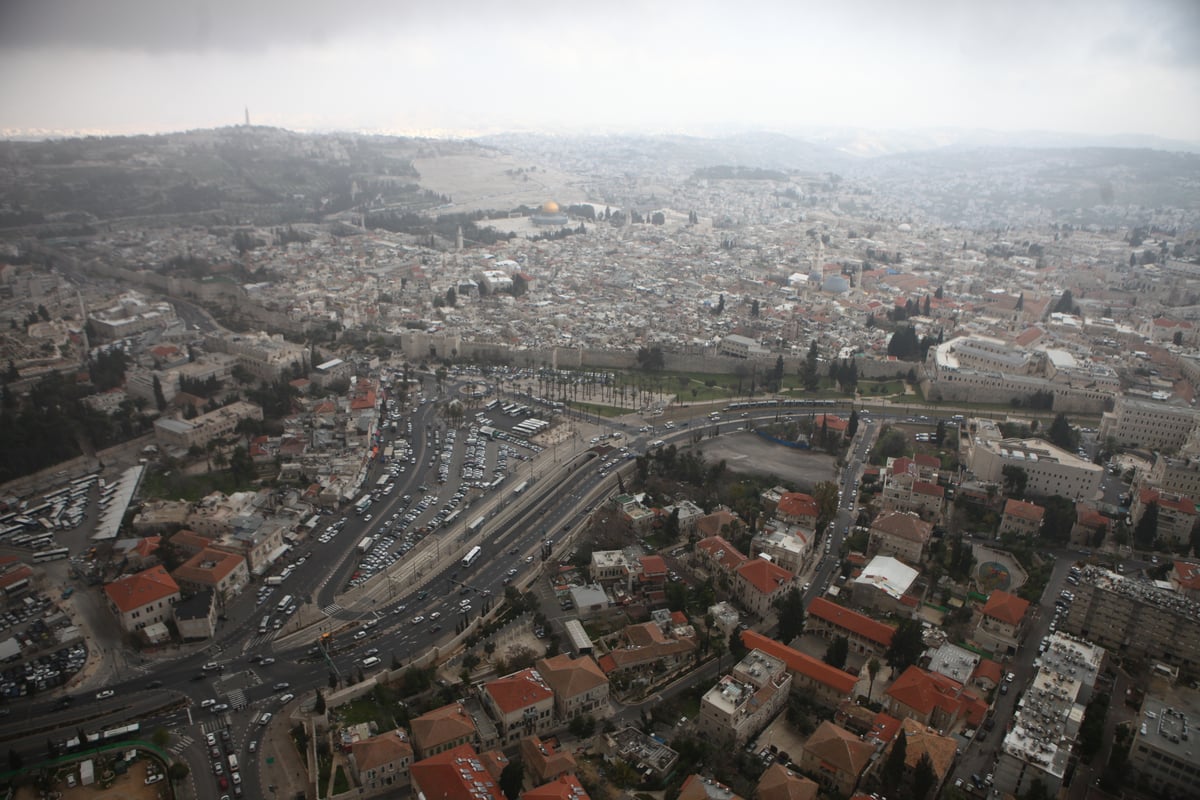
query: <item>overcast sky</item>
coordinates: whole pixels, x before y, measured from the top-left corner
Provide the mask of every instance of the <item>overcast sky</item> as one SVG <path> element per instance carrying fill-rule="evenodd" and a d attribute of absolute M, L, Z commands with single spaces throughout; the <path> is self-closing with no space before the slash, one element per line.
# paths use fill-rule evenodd
<path fill-rule="evenodd" d="M 753 130 L 791 132 L 816 126 L 858 126 L 878 129 L 975 128 L 1108 134 L 1141 133 L 1200 142 L 1200 0 L 871 0 L 674 2 L 478 0 L 78 0 L 0 0 L 0 131 L 156 132 L 239 123 L 247 106 L 253 122 L 304 130 L 361 130 L 406 133 L 472 133 L 511 130 L 708 133 Z"/>

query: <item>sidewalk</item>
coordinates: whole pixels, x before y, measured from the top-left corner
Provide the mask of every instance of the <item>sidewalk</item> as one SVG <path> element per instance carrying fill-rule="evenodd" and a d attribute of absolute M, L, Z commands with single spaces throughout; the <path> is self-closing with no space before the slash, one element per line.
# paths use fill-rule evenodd
<path fill-rule="evenodd" d="M 312 798 L 316 796 L 309 779 L 306 759 L 297 751 L 289 730 L 296 724 L 290 715 L 277 714 L 266 728 L 257 756 L 260 760 L 259 773 L 264 800 L 271 798 L 286 800 L 299 797 Z"/>

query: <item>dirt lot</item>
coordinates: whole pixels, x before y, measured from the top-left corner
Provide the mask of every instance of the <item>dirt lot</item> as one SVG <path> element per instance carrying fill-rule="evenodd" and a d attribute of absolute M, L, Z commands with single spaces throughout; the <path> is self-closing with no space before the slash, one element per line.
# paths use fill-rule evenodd
<path fill-rule="evenodd" d="M 125 775 L 118 776 L 112 786 L 107 789 L 100 789 L 98 783 L 88 786 L 67 787 L 65 780 L 58 783 L 56 789 L 61 792 L 61 800 L 160 800 L 171 797 L 171 790 L 165 780 L 148 786 L 144 784 L 147 761 L 144 756 L 132 764 Z M 15 793 L 14 800 L 36 800 L 39 796 L 37 790 L 29 785 L 24 785 Z M 58 773 L 64 777 L 70 768 L 63 766 Z M 79 774 L 76 764 L 73 771 L 77 779 Z"/>
<path fill-rule="evenodd" d="M 752 433 L 741 432 L 712 439 L 705 438 L 700 445 L 707 463 L 714 463 L 724 459 L 729 470 L 778 476 L 783 482 L 794 484 L 809 490 L 817 483 L 828 480 L 836 480 L 835 459 L 825 454 L 795 449 L 772 443 Z"/>
<path fill-rule="evenodd" d="M 444 213 L 456 213 L 482 209 L 512 209 L 522 204 L 537 206 L 548 200 L 554 200 L 563 205 L 583 201 L 584 195 L 580 190 L 572 187 L 569 176 L 541 167 L 532 172 L 515 172 L 529 166 L 506 155 L 498 154 L 459 155 L 414 159 L 413 165 L 421 175 L 420 186 L 451 196 L 454 206 L 444 209 Z"/>

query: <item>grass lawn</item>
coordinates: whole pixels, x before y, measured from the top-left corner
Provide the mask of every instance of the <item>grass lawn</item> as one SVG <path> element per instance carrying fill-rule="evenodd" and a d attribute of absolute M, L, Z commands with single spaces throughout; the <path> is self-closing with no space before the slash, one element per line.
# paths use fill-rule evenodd
<path fill-rule="evenodd" d="M 174 500 L 180 499 L 191 502 L 198 501 L 214 491 L 220 491 L 229 494 L 250 488 L 249 484 L 239 485 L 229 470 L 217 471 L 194 475 L 185 474 L 176 469 L 163 472 L 155 470 L 147 470 L 143 479 L 141 491 L 145 496 Z"/>
<path fill-rule="evenodd" d="M 394 701 L 389 702 L 389 698 L 379 696 L 381 689 L 377 689 L 373 693 L 360 698 L 339 708 L 338 712 L 341 716 L 344 724 L 348 726 L 365 722 L 375 721 L 380 730 L 389 730 L 396 727 L 396 721 L 393 713 L 388 709 L 394 706 Z"/>

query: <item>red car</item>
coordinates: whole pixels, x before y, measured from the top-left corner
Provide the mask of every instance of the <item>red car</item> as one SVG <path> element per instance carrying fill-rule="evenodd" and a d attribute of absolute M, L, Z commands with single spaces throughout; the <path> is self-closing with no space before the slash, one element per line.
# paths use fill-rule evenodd
<path fill-rule="evenodd" d="M 226 777 L 223 776 L 218 778 L 218 784 L 220 789 L 223 790 L 227 789 L 229 784 Z"/>

